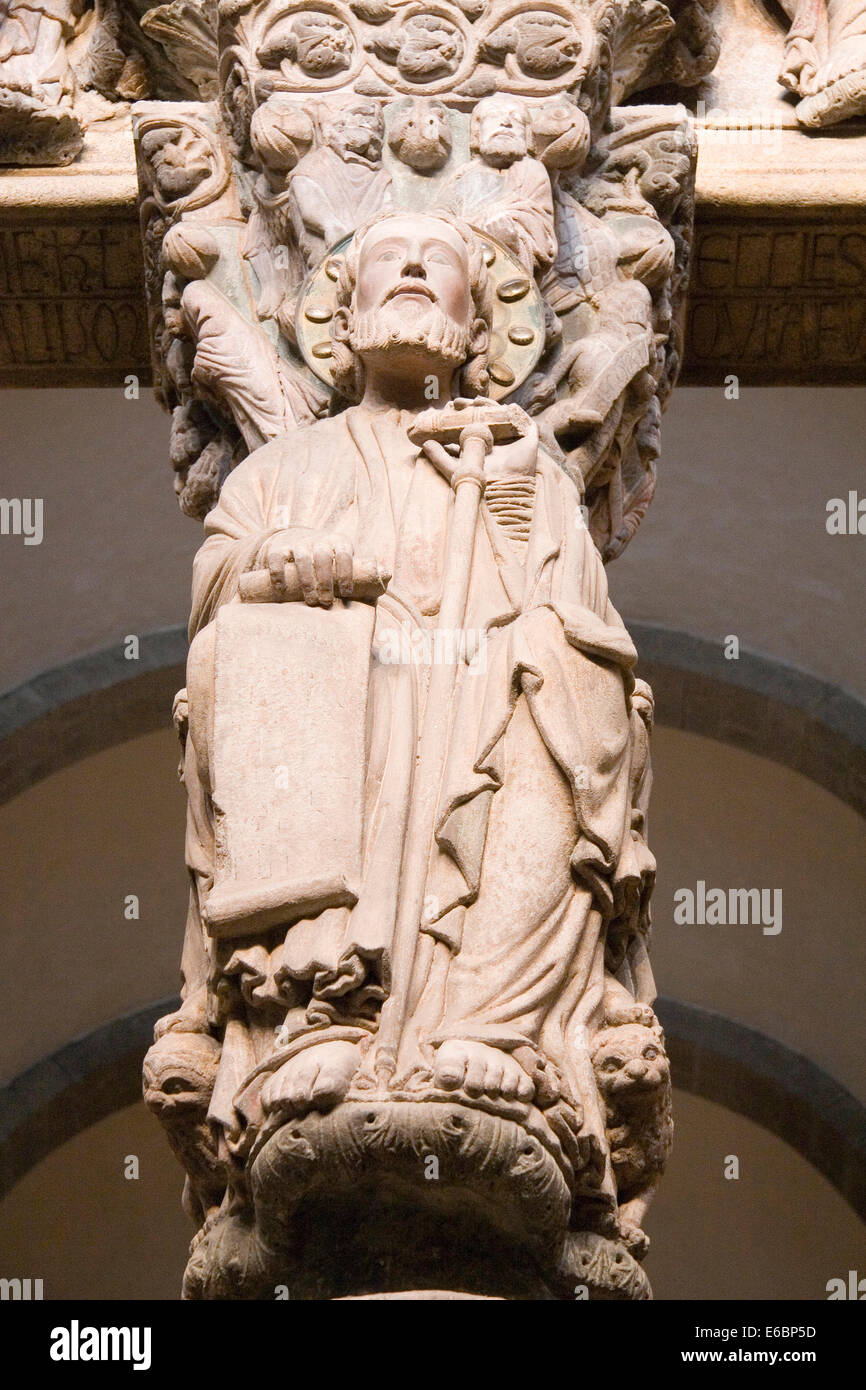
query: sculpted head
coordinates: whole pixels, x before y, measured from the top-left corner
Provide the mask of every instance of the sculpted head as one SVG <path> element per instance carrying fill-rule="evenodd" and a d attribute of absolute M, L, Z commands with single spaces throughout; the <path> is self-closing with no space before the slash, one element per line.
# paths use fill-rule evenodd
<path fill-rule="evenodd" d="M 506 95 L 495 95 L 479 101 L 474 109 L 470 125 L 470 150 L 488 163 L 500 167 L 505 167 L 530 154 L 531 128 L 528 111 L 520 100 Z"/>
<path fill-rule="evenodd" d="M 595 1077 L 601 1093 L 606 1099 L 622 1102 L 629 1096 L 638 1096 L 666 1085 L 669 1081 L 670 1069 L 660 1028 L 634 1021 L 601 1029 L 593 1041 L 591 1056 Z"/>
<path fill-rule="evenodd" d="M 402 162 L 417 172 L 428 173 L 441 169 L 449 158 L 452 147 L 452 137 L 447 110 L 443 103 L 431 98 L 415 98 L 397 116 L 393 122 L 389 134 L 389 146 Z"/>
<path fill-rule="evenodd" d="M 142 138 L 141 147 L 144 158 L 150 164 L 155 189 L 165 202 L 173 202 L 190 195 L 211 173 L 213 162 L 211 149 L 205 139 L 195 130 L 185 126 L 171 126 L 148 131 Z"/>
<path fill-rule="evenodd" d="M 460 394 L 483 394 L 487 385 L 486 362 L 490 317 L 486 269 L 479 237 L 466 225 L 451 217 L 390 212 L 379 215 L 358 230 L 342 267 L 338 289 L 338 308 L 333 319 L 333 376 L 339 391 L 351 399 L 361 397 L 367 372 L 385 367 L 392 373 L 423 371 L 459 375 Z"/>
<path fill-rule="evenodd" d="M 384 138 L 384 120 L 381 105 L 376 100 L 354 96 L 335 109 L 328 117 L 326 129 L 327 143 L 344 159 L 349 155 L 359 156 L 375 164 L 380 159 Z"/>
<path fill-rule="evenodd" d="M 313 143 L 314 133 L 311 119 L 298 102 L 284 93 L 278 92 L 270 95 L 253 115 L 250 128 L 250 142 L 262 165 L 275 173 L 284 174 L 294 168 Z"/>

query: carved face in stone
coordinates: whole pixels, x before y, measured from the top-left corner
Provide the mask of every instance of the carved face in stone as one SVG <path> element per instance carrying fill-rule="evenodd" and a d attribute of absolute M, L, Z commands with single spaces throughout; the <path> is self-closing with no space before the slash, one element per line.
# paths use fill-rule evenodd
<path fill-rule="evenodd" d="M 487 391 L 487 353 L 492 309 L 486 268 L 479 239 L 468 225 L 447 216 L 390 212 L 378 216 L 359 230 L 339 274 L 338 305 L 332 321 L 332 377 L 339 391 L 351 399 L 360 399 L 369 368 L 385 368 L 392 381 L 399 381 L 403 364 L 407 373 L 448 370 L 459 373 L 460 394 L 472 396 Z"/>
<path fill-rule="evenodd" d="M 467 246 L 461 234 L 446 220 L 424 216 L 393 216 L 373 224 L 360 245 L 354 304 L 353 346 L 360 352 L 370 345 L 399 347 L 428 342 L 433 352 L 448 347 L 447 356 L 462 361 L 468 350 L 474 315 Z"/>
<path fill-rule="evenodd" d="M 452 146 L 452 137 L 446 108 L 440 101 L 421 98 L 412 101 L 410 105 L 398 115 L 391 128 L 388 144 L 400 160 L 417 172 L 428 173 L 442 168 L 449 158 Z"/>
<path fill-rule="evenodd" d="M 527 115 L 524 107 L 519 101 L 497 96 L 479 102 L 473 113 L 471 131 L 471 146 L 486 161 L 499 167 L 506 166 L 526 156 L 529 151 L 529 136 Z"/>
<path fill-rule="evenodd" d="M 374 163 L 380 159 L 384 137 L 384 121 L 380 105 L 374 100 L 354 99 L 339 108 L 330 117 L 327 136 L 329 145 L 344 159 L 348 155 L 360 156 Z"/>
<path fill-rule="evenodd" d="M 190 128 L 167 128 L 148 132 L 142 139 L 142 151 L 151 166 L 155 188 L 164 201 L 173 202 L 192 193 L 211 173 L 211 151 L 206 141 Z"/>
<path fill-rule="evenodd" d="M 643 1093 L 655 1091 L 669 1080 L 669 1064 L 663 1045 L 654 1030 L 638 1023 L 603 1030 L 597 1037 L 593 1051 L 593 1068 L 599 1088 L 604 1097 L 620 1102 L 630 1093 Z"/>

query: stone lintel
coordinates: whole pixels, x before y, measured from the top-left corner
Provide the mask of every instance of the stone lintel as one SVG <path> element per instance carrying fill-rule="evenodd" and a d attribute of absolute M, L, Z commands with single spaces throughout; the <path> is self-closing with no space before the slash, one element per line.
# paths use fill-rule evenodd
<path fill-rule="evenodd" d="M 697 123 L 699 138 L 696 221 L 683 384 L 720 385 L 733 373 L 741 385 L 866 384 L 866 123 L 856 123 L 829 134 L 809 134 L 768 114 L 731 113 L 716 118 L 712 112 Z M 131 136 L 125 131 L 91 139 L 81 162 L 59 169 L 4 170 L 0 175 L 0 386 L 119 386 L 133 372 L 143 387 L 151 383 L 138 216 L 138 192 Z"/>
<path fill-rule="evenodd" d="M 138 214 L 138 190 L 131 134 L 127 129 L 90 135 L 82 161 L 62 168 L 7 169 L 0 172 L 0 386 L 58 387 L 121 385 L 127 373 L 136 373 L 142 386 L 151 379 Z"/>
<path fill-rule="evenodd" d="M 832 135 L 816 135 L 770 122 L 748 126 L 742 121 L 699 122 L 697 207 L 683 379 L 686 384 L 721 385 L 728 374 L 736 374 L 741 385 L 856 384 L 866 383 L 866 125 L 850 126 Z"/>

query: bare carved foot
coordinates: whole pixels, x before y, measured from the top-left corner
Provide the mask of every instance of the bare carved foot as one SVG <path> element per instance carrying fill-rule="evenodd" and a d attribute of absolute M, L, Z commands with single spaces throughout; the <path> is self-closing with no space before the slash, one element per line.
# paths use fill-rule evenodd
<path fill-rule="evenodd" d="M 531 1102 L 534 1096 L 534 1086 L 528 1075 L 511 1054 L 483 1043 L 461 1040 L 448 1040 L 439 1047 L 435 1055 L 434 1074 L 436 1083 L 446 1090 L 462 1089 L 471 1097 L 484 1096 Z"/>
<path fill-rule="evenodd" d="M 643 1259 L 649 1249 L 650 1243 L 649 1238 L 639 1226 L 625 1222 L 621 1222 L 621 1237 L 630 1254 L 639 1261 Z"/>
<path fill-rule="evenodd" d="M 328 1110 L 344 1099 L 359 1064 L 359 1052 L 356 1044 L 345 1041 L 328 1041 L 309 1047 L 288 1060 L 268 1079 L 262 1090 L 262 1101 L 265 1114 L 283 1113 L 287 1116 L 306 1114 L 311 1109 Z"/>

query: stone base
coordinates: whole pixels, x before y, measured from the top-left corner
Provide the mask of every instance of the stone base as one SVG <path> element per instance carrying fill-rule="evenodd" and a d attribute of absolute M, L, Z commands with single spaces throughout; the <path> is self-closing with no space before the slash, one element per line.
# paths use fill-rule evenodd
<path fill-rule="evenodd" d="M 327 1114 L 315 1113 L 285 1123 L 256 1147 L 251 1157 L 251 1184 L 256 1223 L 263 1242 L 275 1250 L 297 1250 L 300 1241 L 309 1251 L 300 1264 L 324 1288 L 345 1269 L 357 1269 L 359 1261 L 382 1272 L 390 1288 L 443 1285 L 443 1265 L 451 1275 L 457 1267 L 468 1285 L 499 1278 L 507 1288 L 535 1286 L 525 1273 L 527 1257 L 546 1267 L 554 1265 L 568 1227 L 571 1204 L 568 1168 L 557 1142 L 537 1111 L 523 1122 L 452 1100 L 398 1100 L 374 1098 L 346 1101 Z M 520 1275 L 503 1271 L 519 1249 Z"/>
<path fill-rule="evenodd" d="M 541 1113 L 525 1105 L 522 1120 L 443 1098 L 410 1099 L 348 1099 L 326 1114 L 314 1112 L 259 1135 L 250 1155 L 251 1204 L 226 1210 L 211 1219 L 194 1243 L 184 1287 L 185 1298 L 238 1299 L 473 1298 L 543 1301 L 650 1298 L 646 1275 L 618 1239 L 589 1230 L 574 1231 L 573 1175 Z"/>
<path fill-rule="evenodd" d="M 364 1186 L 331 1200 L 323 1194 L 297 1214 L 292 1252 L 270 1250 L 244 1214 L 219 1214 L 194 1240 L 182 1293 L 186 1300 L 328 1301 L 369 1300 L 645 1301 L 653 1298 L 647 1276 L 621 1243 L 590 1232 L 568 1232 L 555 1267 L 542 1272 L 523 1242 L 508 1238 L 475 1209 L 444 1204 L 438 1212 L 394 1191 Z"/>

